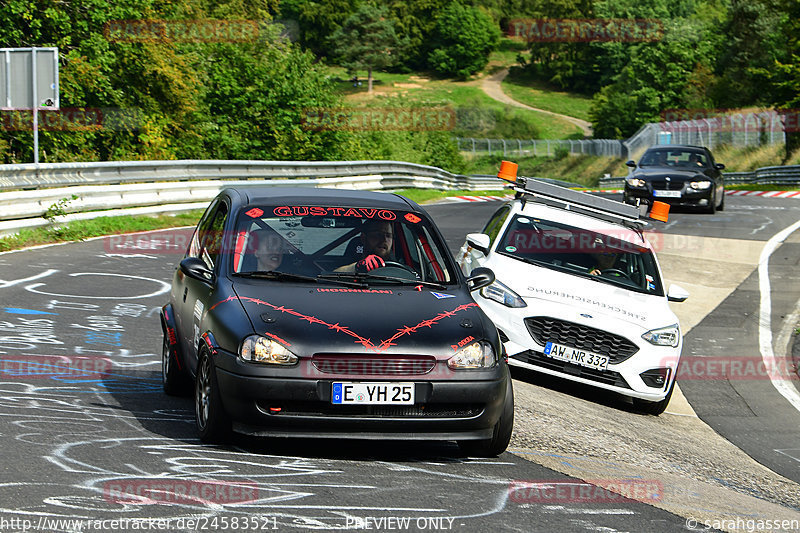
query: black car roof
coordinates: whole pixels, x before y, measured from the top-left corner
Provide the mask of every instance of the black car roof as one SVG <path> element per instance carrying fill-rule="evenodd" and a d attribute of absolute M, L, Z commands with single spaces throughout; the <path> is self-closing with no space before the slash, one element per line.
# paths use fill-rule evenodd
<path fill-rule="evenodd" d="M 706 148 L 698 146 L 690 145 L 680 145 L 666 144 L 664 145 L 655 145 L 650 147 L 645 151 L 658 150 L 662 149 L 671 150 L 678 149 L 695 151 L 700 152 L 705 152 Z"/>
<path fill-rule="evenodd" d="M 332 205 L 341 206 L 368 207 L 402 210 L 421 210 L 417 204 L 396 194 L 367 191 L 305 187 L 283 187 L 258 186 L 254 187 L 228 187 L 223 192 L 234 198 L 238 198 L 242 205 L 258 204 L 263 205 L 289 204 L 300 205 Z"/>

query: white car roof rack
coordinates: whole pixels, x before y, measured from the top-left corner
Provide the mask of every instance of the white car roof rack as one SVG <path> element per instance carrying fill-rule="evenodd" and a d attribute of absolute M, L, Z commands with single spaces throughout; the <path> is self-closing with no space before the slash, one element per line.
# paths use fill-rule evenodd
<path fill-rule="evenodd" d="M 664 204 L 650 216 L 646 213 L 647 205 L 636 206 L 548 183 L 536 179 L 516 176 L 516 164 L 504 161 L 497 176 L 511 184 L 518 197 L 525 201 L 532 201 L 567 210 L 578 212 L 613 222 L 636 226 L 640 229 L 652 220 L 667 221 L 668 205 Z"/>

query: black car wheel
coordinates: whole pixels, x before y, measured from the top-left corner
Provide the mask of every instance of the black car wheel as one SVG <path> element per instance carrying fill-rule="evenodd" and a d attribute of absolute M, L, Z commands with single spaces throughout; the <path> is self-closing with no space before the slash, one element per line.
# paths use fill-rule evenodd
<path fill-rule="evenodd" d="M 717 210 L 722 211 L 724 210 L 725 198 L 725 194 L 723 189 L 722 197 L 719 205 L 717 209 Z"/>
<path fill-rule="evenodd" d="M 212 360 L 207 352 L 203 350 L 201 354 L 197 372 L 195 391 L 195 404 L 196 424 L 201 440 L 206 443 L 223 443 L 231 433 L 231 424 L 223 408 L 215 371 Z"/>
<path fill-rule="evenodd" d="M 162 355 L 162 383 L 164 392 L 168 395 L 176 396 L 186 394 L 188 382 L 185 375 L 180 370 L 175 359 L 178 356 L 170 348 L 166 334 L 163 340 Z"/>
<path fill-rule="evenodd" d="M 663 400 L 655 402 L 653 402 L 636 398 L 633 398 L 633 403 L 636 410 L 643 413 L 657 416 L 663 413 L 666 409 L 670 401 L 675 385 L 675 381 L 671 384 L 669 391 Z"/>
<path fill-rule="evenodd" d="M 709 206 L 707 209 L 707 213 L 712 215 L 716 213 L 717 206 L 717 202 L 716 193 L 712 191 L 712 194 L 709 200 Z"/>
<path fill-rule="evenodd" d="M 494 457 L 504 452 L 507 448 L 510 442 L 513 430 L 514 414 L 513 387 L 509 377 L 503 412 L 500 419 L 495 426 L 492 439 L 479 440 L 459 441 L 459 447 L 462 452 L 467 455 L 483 457 Z"/>

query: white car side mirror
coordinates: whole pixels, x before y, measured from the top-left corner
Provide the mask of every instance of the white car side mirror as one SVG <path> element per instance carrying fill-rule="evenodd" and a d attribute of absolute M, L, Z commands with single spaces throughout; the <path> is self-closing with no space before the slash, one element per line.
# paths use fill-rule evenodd
<path fill-rule="evenodd" d="M 667 295 L 668 301 L 677 302 L 682 302 L 686 300 L 690 295 L 688 291 L 677 285 L 672 284 L 669 288 Z"/>
<path fill-rule="evenodd" d="M 466 240 L 468 245 L 483 253 L 484 255 L 488 255 L 490 244 L 490 238 L 488 235 L 480 233 L 471 233 L 466 236 Z"/>

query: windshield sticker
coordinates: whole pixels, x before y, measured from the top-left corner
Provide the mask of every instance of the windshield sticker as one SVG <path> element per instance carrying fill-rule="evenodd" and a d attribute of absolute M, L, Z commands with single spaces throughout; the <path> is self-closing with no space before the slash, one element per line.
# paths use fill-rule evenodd
<path fill-rule="evenodd" d="M 508 246 L 504 249 L 507 251 L 512 253 L 516 251 L 518 249 L 514 246 Z"/>
<path fill-rule="evenodd" d="M 643 322 L 647 322 L 647 316 L 642 314 L 629 311 L 619 306 L 614 305 L 610 305 L 604 302 L 585 297 L 573 295 L 562 291 L 550 289 L 545 289 L 533 287 L 528 287 L 529 291 L 540 294 L 550 296 L 554 296 L 565 300 L 569 300 L 597 307 L 610 312 L 621 314 L 627 317 L 633 318 Z"/>
<path fill-rule="evenodd" d="M 257 218 L 261 217 L 264 213 L 262 209 L 257 208 L 253 208 L 249 210 L 244 213 L 252 218 Z"/>
<path fill-rule="evenodd" d="M 417 216 L 412 213 L 407 213 L 404 218 L 409 222 L 415 224 L 419 223 L 422 219 L 418 216 Z"/>
<path fill-rule="evenodd" d="M 444 293 L 435 292 L 431 291 L 431 294 L 437 298 L 438 299 L 455 298 L 455 295 Z"/>
<path fill-rule="evenodd" d="M 365 218 L 372 219 L 377 218 L 383 220 L 391 221 L 396 220 L 396 216 L 394 212 L 383 209 L 361 208 L 328 207 L 322 206 L 281 206 L 274 208 L 273 213 L 277 216 L 281 217 L 298 216 L 326 216 L 349 217 Z"/>
<path fill-rule="evenodd" d="M 247 297 L 231 296 L 209 307 L 209 312 L 224 303 L 237 300 L 250 302 L 259 305 L 264 305 L 276 311 L 290 315 L 311 325 L 317 324 L 331 330 L 353 337 L 356 344 L 361 344 L 368 351 L 382 352 L 393 346 L 397 345 L 396 340 L 406 335 L 410 335 L 425 327 L 430 328 L 445 318 L 453 317 L 458 313 L 472 307 L 478 307 L 477 303 L 473 302 L 460 305 L 450 311 L 444 311 L 429 319 L 424 320 L 413 326 L 404 326 L 396 330 L 395 334 L 376 345 L 368 338 L 364 337 L 351 329 L 338 323 L 332 324 L 313 316 L 304 314 L 289 308 L 272 304 L 263 300 Z"/>

